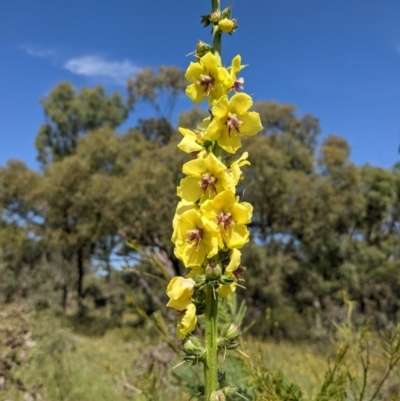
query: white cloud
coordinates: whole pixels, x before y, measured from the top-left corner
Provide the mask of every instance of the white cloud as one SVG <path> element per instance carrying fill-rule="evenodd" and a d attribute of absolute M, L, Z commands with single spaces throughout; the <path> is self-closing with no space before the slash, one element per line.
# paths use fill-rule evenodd
<path fill-rule="evenodd" d="M 40 49 L 35 47 L 29 46 L 21 46 L 22 50 L 23 50 L 29 55 L 37 57 L 47 58 L 55 55 L 56 51 L 53 49 Z"/>
<path fill-rule="evenodd" d="M 111 79 L 116 82 L 121 83 L 125 82 L 127 78 L 139 71 L 138 67 L 128 60 L 120 61 L 110 61 L 98 56 L 89 55 L 83 57 L 70 59 L 65 62 L 63 68 L 75 74 L 90 77 L 103 77 Z"/>

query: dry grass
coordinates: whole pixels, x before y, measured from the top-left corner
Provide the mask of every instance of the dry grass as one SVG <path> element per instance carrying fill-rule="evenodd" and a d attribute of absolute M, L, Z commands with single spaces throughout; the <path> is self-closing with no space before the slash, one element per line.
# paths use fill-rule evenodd
<path fill-rule="evenodd" d="M 0 389 L 0 400 L 19 401 L 112 401 L 135 400 L 178 401 L 189 400 L 190 395 L 182 389 L 182 383 L 176 376 L 184 376 L 192 383 L 198 383 L 201 379 L 201 372 L 186 365 L 180 367 L 173 371 L 172 367 L 180 362 L 180 358 L 152 326 L 134 328 L 130 326 L 109 329 L 101 336 L 78 334 L 70 329 L 60 320 L 48 314 L 36 315 L 26 309 L 10 308 L 2 313 L 2 319 L 0 325 L 0 340 L 3 345 L 0 353 L 0 369 L 4 369 L 1 364 L 1 359 L 12 351 L 12 347 L 6 344 L 11 336 L 20 337 L 24 340 L 14 349 L 18 360 L 7 373 L 4 389 Z M 264 359 L 264 368 L 274 371 L 279 370 L 292 382 L 296 383 L 301 389 L 305 399 L 310 400 L 315 398 L 324 379 L 324 373 L 328 366 L 327 359 L 335 357 L 334 346 L 320 350 L 311 344 L 298 344 L 265 342 L 249 339 L 243 348 L 255 367 L 260 361 L 260 352 Z M 225 366 L 230 380 L 243 387 L 251 384 L 250 370 L 246 370 L 242 361 L 226 362 Z M 385 370 L 384 361 L 381 354 L 376 350 L 371 351 L 370 383 L 377 383 Z M 400 387 L 400 372 L 396 369 L 391 379 L 382 389 L 382 394 L 391 394 L 381 399 L 399 400 L 398 394 Z M 346 362 L 354 377 L 360 381 L 362 377 L 362 368 L 355 355 L 349 353 Z M 0 377 L 5 374 L 0 371 Z"/>

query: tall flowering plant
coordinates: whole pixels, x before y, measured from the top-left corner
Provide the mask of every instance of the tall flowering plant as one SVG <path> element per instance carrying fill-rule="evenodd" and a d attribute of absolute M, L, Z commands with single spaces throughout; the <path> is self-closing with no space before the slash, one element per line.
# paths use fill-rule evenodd
<path fill-rule="evenodd" d="M 173 221 L 173 231 L 172 240 L 175 245 L 175 254 L 189 270 L 187 277 L 174 277 L 167 286 L 167 294 L 170 299 L 167 306 L 177 310 L 178 320 L 176 336 L 183 341 L 184 360 L 194 363 L 203 363 L 205 380 L 204 393 L 205 400 L 224 400 L 225 396 L 235 391 L 235 387 L 222 387 L 218 381 L 218 352 L 236 348 L 240 329 L 234 324 L 229 324 L 218 330 L 217 322 L 219 298 L 224 298 L 235 291 L 242 274 L 240 249 L 249 241 L 249 232 L 246 225 L 250 223 L 252 215 L 252 205 L 241 200 L 236 192 L 242 176 L 241 168 L 249 164 L 247 151 L 236 157 L 245 136 L 255 136 L 262 128 L 259 114 L 251 110 L 253 103 L 251 96 L 242 92 L 244 88 L 244 79 L 238 75 L 244 67 L 240 55 L 235 56 L 228 67 L 223 65 L 221 58 L 221 38 L 223 34 L 232 34 L 237 27 L 237 21 L 231 18 L 231 7 L 220 10 L 220 0 L 212 0 L 212 10 L 210 14 L 202 16 L 203 25 L 212 27 L 213 46 L 200 41 L 196 46 L 195 61 L 190 63 L 185 76 L 189 82 L 186 92 L 187 96 L 196 104 L 207 102 L 211 114 L 195 129 L 178 127 L 183 137 L 177 147 L 195 158 L 184 164 L 182 170 L 185 176 L 176 190 L 180 198 Z M 196 328 L 197 318 L 202 313 L 205 317 L 205 344 L 202 348 L 200 341 L 192 334 Z"/>

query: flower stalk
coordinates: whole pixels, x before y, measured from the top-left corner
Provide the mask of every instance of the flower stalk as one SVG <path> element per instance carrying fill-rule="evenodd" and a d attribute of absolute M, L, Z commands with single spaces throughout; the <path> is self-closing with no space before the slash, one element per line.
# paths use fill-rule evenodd
<path fill-rule="evenodd" d="M 218 25 L 219 24 L 213 24 L 212 32 L 213 38 L 213 52 L 219 59 L 219 63 L 221 66 L 222 62 L 221 48 L 222 46 L 222 33 Z M 212 0 L 212 12 L 219 14 L 220 14 L 220 0 Z"/>
<path fill-rule="evenodd" d="M 217 326 L 218 304 L 218 294 L 212 284 L 208 283 L 206 291 L 205 320 L 205 333 L 206 355 L 206 360 L 204 364 L 205 390 L 205 399 L 208 400 L 212 392 L 218 389 L 218 345 Z"/>
<path fill-rule="evenodd" d="M 225 355 L 230 351 L 234 351 L 239 345 L 238 337 L 240 333 L 238 321 L 225 322 L 219 331 L 218 322 L 218 301 L 235 292 L 245 270 L 241 265 L 241 249 L 249 240 L 249 232 L 246 225 L 250 224 L 253 208 L 248 202 L 242 202 L 237 194 L 237 187 L 242 180 L 241 168 L 249 164 L 247 151 L 237 158 L 235 154 L 241 148 L 243 137 L 256 135 L 262 128 L 259 114 L 249 110 L 254 102 L 248 94 L 238 92 L 244 89 L 244 79 L 237 76 L 245 66 L 241 64 L 241 55 L 234 57 L 229 68 L 224 66 L 221 57 L 222 34 L 232 34 L 237 27 L 237 19 L 231 19 L 231 6 L 220 11 L 220 0 L 211 0 L 211 13 L 200 18 L 204 26 L 212 25 L 213 46 L 201 41 L 196 44 L 195 61 L 190 63 L 185 75 L 189 83 L 185 93 L 196 105 L 206 100 L 211 115 L 196 127 L 190 128 L 178 127 L 183 138 L 177 147 L 193 157 L 182 166 L 183 177 L 177 189 L 177 194 L 180 198 L 173 221 L 172 241 L 175 245 L 174 253 L 189 271 L 185 277 L 174 277 L 166 288 L 170 300 L 166 306 L 176 309 L 178 322 L 176 329 L 176 336 L 183 341 L 184 361 L 193 364 L 204 363 L 204 401 L 225 399 L 236 388 L 218 381 L 218 351 Z M 205 313 L 204 348 L 196 336 L 197 316 Z"/>

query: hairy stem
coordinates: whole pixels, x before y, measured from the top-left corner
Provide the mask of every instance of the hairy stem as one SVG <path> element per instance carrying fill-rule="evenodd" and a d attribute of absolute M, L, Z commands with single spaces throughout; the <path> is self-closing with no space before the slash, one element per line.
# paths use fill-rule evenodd
<path fill-rule="evenodd" d="M 212 392 L 218 390 L 218 356 L 217 333 L 218 296 L 218 294 L 213 286 L 209 284 L 206 290 L 205 328 L 206 344 L 206 359 L 204 364 L 205 386 L 205 400 L 208 401 Z M 222 65 L 221 52 L 221 32 L 217 24 L 214 24 L 212 32 L 213 40 L 213 54 L 218 57 L 220 66 Z M 211 0 L 211 8 L 212 12 L 220 12 L 220 0 Z"/>
<path fill-rule="evenodd" d="M 218 24 L 214 24 L 213 27 L 212 33 L 213 37 L 213 51 L 214 55 L 218 57 L 220 65 L 222 65 L 221 46 L 221 37 L 222 33 L 218 26 Z M 212 0 L 212 12 L 220 12 L 220 0 Z"/>
<path fill-rule="evenodd" d="M 213 286 L 209 284 L 206 290 L 205 326 L 206 346 L 206 358 L 204 366 L 205 382 L 205 400 L 208 401 L 212 392 L 218 389 L 218 361 L 217 330 L 218 299 L 218 295 Z"/>

